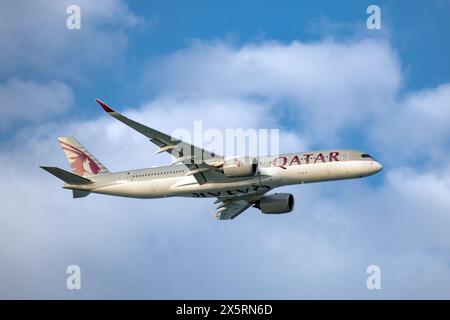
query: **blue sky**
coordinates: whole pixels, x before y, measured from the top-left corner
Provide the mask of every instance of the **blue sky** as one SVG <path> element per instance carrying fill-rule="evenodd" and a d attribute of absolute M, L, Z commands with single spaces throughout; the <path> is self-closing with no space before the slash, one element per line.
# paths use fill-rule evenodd
<path fill-rule="evenodd" d="M 134 1 L 130 4 L 130 8 L 144 16 L 154 17 L 155 23 L 150 33 L 140 32 L 133 36 L 134 54 L 141 58 L 170 52 L 185 47 L 190 39 L 222 39 L 231 37 L 238 43 L 268 39 L 290 42 L 294 40 L 315 41 L 327 35 L 326 24 L 335 25 L 332 36 L 336 37 L 354 34 L 354 24 L 365 24 L 365 9 L 373 2 L 367 1 L 346 1 L 342 3 L 329 3 L 329 1 L 286 1 L 279 5 L 275 5 L 270 1 L 229 1 L 220 3 L 207 1 L 197 1 L 185 3 L 161 2 L 155 3 Z M 449 43 L 442 40 L 442 33 L 449 28 L 448 13 L 448 4 L 444 1 L 381 1 L 376 3 L 383 9 L 383 23 L 389 34 L 393 45 L 401 54 L 404 67 L 410 71 L 408 85 L 411 89 L 435 85 L 448 80 L 449 63 L 446 58 L 450 52 Z M 416 63 L 427 58 L 428 64 Z M 371 32 L 366 30 L 365 36 L 370 36 Z"/>
<path fill-rule="evenodd" d="M 147 1 L 132 1 L 127 4 L 132 12 L 143 20 L 136 28 L 125 28 L 128 45 L 116 68 L 100 70 L 91 69 L 91 80 L 83 85 L 75 81 L 72 85 L 77 91 L 76 105 L 82 108 L 81 112 L 88 112 L 92 109 L 87 106 L 91 103 L 92 97 L 101 93 L 119 103 L 127 103 L 134 100 L 146 100 L 152 93 L 152 87 L 139 91 L 140 70 L 151 60 L 184 48 L 194 40 L 202 39 L 207 40 L 231 39 L 236 45 L 267 40 L 289 42 L 294 40 L 317 41 L 325 37 L 345 39 L 361 31 L 354 28 L 362 28 L 363 36 L 371 37 L 384 33 L 389 34 L 390 43 L 401 56 L 402 66 L 407 78 L 404 84 L 405 88 L 416 89 L 435 86 L 448 80 L 450 44 L 442 39 L 442 32 L 450 27 L 447 17 L 448 2 L 433 0 L 431 4 L 425 1 L 381 1 L 377 3 L 382 7 L 383 31 L 370 31 L 363 28 L 367 17 L 366 8 L 373 2 L 367 1 L 346 1 L 342 3 L 331 4 L 326 1 L 303 2 L 295 1 L 287 1 L 281 5 L 275 5 L 270 1 L 231 1 L 215 3 L 208 1 L 181 2 Z M 419 63 L 427 58 L 427 63 Z M 115 25 L 114 29 L 124 27 Z M 72 36 L 68 30 L 68 37 Z"/>
<path fill-rule="evenodd" d="M 38 1 L 0 2 L 0 99 L 4 116 L 0 123 L 0 173 L 8 183 L 1 186 L 3 208 L 0 214 L 0 294 L 2 298 L 307 298 L 450 298 L 450 243 L 447 231 L 450 226 L 450 168 L 446 157 L 450 142 L 450 78 L 449 3 L 445 1 L 313 2 L 288 1 L 281 4 L 269 1 L 186 2 L 105 0 L 96 2 Z M 55 140 L 58 135 L 74 135 L 112 171 L 167 163 L 168 158 L 153 156 L 153 146 L 144 138 L 105 117 L 93 100 L 100 98 L 142 122 L 169 133 L 178 128 L 192 129 L 194 121 L 201 120 L 207 128 L 281 128 L 282 151 L 345 147 L 365 150 L 375 155 L 386 167 L 381 174 L 367 179 L 288 187 L 282 189 L 295 195 L 297 205 L 293 215 L 263 216 L 252 208 L 230 224 L 214 220 L 212 201 L 189 199 L 134 200 L 93 195 L 77 201 L 52 178 L 36 166 L 50 163 L 67 169 L 67 163 Z M 71 292 L 65 288 L 65 268 L 71 264 L 81 265 L 83 290 Z M 366 290 L 366 268 L 375 263 L 382 269 L 382 290 Z M 81 30 L 68 30 L 65 26 L 67 5 L 77 3 L 81 10 Z M 367 5 L 376 3 L 381 7 L 382 30 L 366 29 Z"/>

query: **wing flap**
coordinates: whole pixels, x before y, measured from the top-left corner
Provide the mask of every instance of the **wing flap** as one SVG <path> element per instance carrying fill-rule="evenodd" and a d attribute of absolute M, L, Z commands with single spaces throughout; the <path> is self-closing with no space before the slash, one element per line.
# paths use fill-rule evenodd
<path fill-rule="evenodd" d="M 233 198 L 220 201 L 216 210 L 216 217 L 221 220 L 229 220 L 233 219 L 243 212 L 253 204 L 243 199 Z"/>
<path fill-rule="evenodd" d="M 228 220 L 236 218 L 239 215 L 258 201 L 263 195 L 270 190 L 265 190 L 254 194 L 244 196 L 224 197 L 219 197 L 215 200 L 214 204 L 216 205 L 216 217 L 221 220 Z"/>

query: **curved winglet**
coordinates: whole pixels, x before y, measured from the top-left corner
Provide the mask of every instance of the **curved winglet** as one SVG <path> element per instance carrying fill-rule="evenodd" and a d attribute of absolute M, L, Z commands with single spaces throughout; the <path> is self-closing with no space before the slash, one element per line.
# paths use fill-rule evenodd
<path fill-rule="evenodd" d="M 95 100 L 107 113 L 111 113 L 116 112 L 112 109 L 107 105 L 99 99 L 95 99 Z"/>

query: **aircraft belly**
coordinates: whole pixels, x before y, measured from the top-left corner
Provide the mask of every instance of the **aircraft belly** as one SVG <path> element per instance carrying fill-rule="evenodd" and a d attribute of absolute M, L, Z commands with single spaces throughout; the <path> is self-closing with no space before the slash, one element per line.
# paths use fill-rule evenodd
<path fill-rule="evenodd" d="M 319 163 L 307 165 L 301 165 L 299 170 L 300 180 L 301 183 L 305 183 L 336 180 L 354 178 L 367 175 L 367 171 L 368 161 L 337 161 L 335 162 Z"/>
<path fill-rule="evenodd" d="M 207 183 L 202 185 L 196 184 L 179 186 L 175 185 L 170 189 L 179 196 L 196 197 L 200 197 L 204 198 L 211 197 L 248 195 L 272 189 L 272 185 L 262 182 L 259 176 L 254 178 L 237 182 L 217 183 Z"/>
<path fill-rule="evenodd" d="M 330 164 L 329 168 L 332 179 L 343 179 L 354 178 L 368 175 L 370 167 L 370 161 L 346 161 L 344 162 L 337 162 Z"/>
<path fill-rule="evenodd" d="M 331 176 L 329 168 L 329 163 L 323 162 L 325 163 L 321 163 L 309 164 L 299 166 L 300 181 L 309 182 L 324 181 L 329 180 Z"/>
<path fill-rule="evenodd" d="M 96 193 L 112 195 L 128 197 L 141 198 L 156 198 L 173 196 L 170 191 L 170 187 L 173 183 L 173 179 L 162 179 L 160 180 L 128 181 L 107 186 L 97 188 L 91 191 Z"/>

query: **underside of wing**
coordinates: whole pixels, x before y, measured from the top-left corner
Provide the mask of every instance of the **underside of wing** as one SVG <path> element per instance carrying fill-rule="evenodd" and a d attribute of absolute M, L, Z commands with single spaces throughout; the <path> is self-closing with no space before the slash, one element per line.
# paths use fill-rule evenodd
<path fill-rule="evenodd" d="M 227 220 L 235 218 L 247 209 L 260 200 L 262 196 L 270 190 L 266 190 L 255 194 L 244 196 L 224 197 L 220 197 L 214 202 L 217 204 L 216 213 L 216 217 L 221 220 Z"/>
<path fill-rule="evenodd" d="M 253 204 L 243 199 L 232 198 L 234 199 L 225 199 L 218 203 L 216 210 L 216 217 L 221 220 L 228 220 L 233 219 L 250 207 Z"/>

